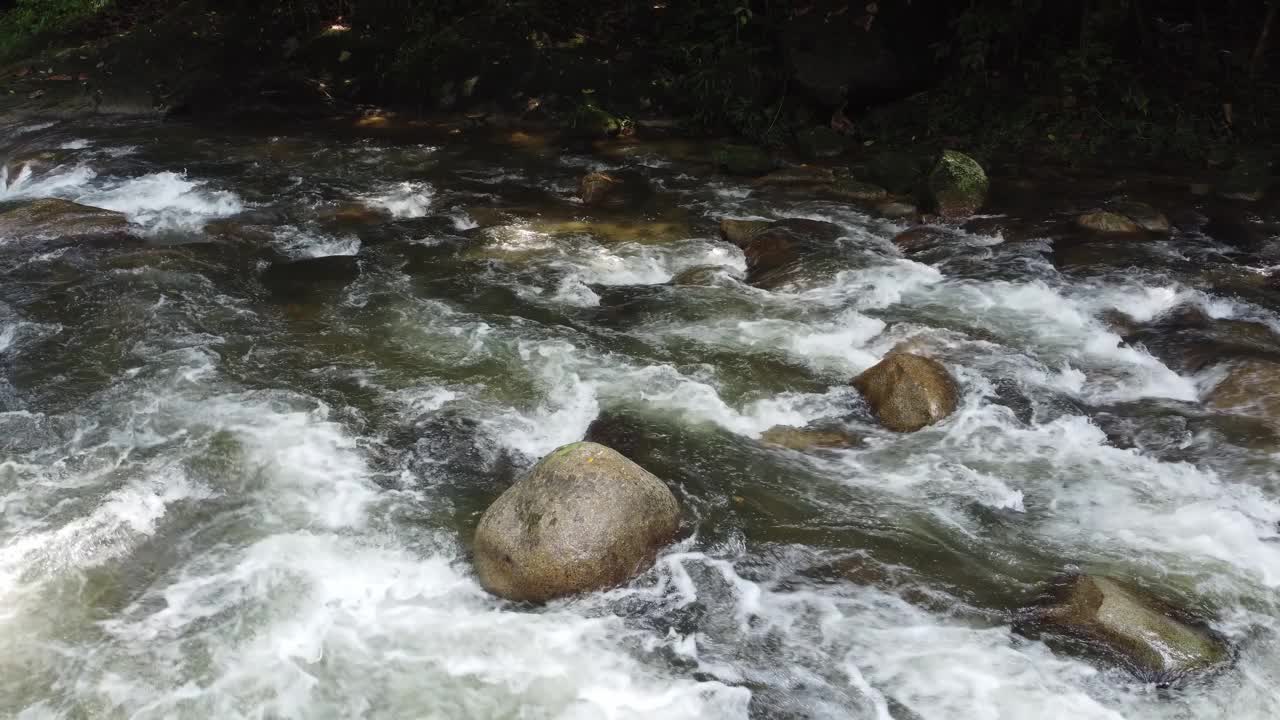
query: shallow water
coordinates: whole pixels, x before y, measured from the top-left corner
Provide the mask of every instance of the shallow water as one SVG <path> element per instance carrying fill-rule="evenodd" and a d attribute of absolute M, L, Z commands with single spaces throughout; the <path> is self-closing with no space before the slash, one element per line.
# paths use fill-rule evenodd
<path fill-rule="evenodd" d="M 1144 322 L 1189 303 L 1215 318 L 1253 319 L 1280 331 L 1275 309 L 1204 281 L 1204 267 L 1254 261 L 1195 231 L 1144 248 L 1140 266 L 1063 267 L 1052 216 L 1027 238 L 971 231 L 958 252 L 925 261 L 903 257 L 888 240 L 901 228 L 843 205 L 762 194 L 656 145 L 614 146 L 608 153 L 494 137 L 361 137 L 313 127 L 263 133 L 106 122 L 9 126 L 0 157 L 56 151 L 40 170 L 6 172 L 0 202 L 55 196 L 126 212 L 139 239 L 108 244 L 13 236 L 0 241 L 0 716 L 23 718 L 1025 718 L 1280 718 L 1280 465 L 1273 454 L 1209 423 L 1199 400 L 1217 375 L 1179 373 L 1143 348 L 1124 345 L 1100 315 L 1117 308 Z M 468 560 L 468 540 L 482 509 L 540 455 L 582 436 L 600 418 L 633 456 L 672 484 L 685 509 L 688 535 L 629 586 L 534 608 L 499 602 L 479 589 Z M 1051 576 L 1070 567 L 1121 576 L 1205 613 L 1239 651 L 1231 668 L 1198 682 L 1161 690 L 1104 663 L 1014 635 L 1013 616 Z M 847 381 L 904 339 L 923 343 L 953 369 L 965 389 L 960 411 L 941 425 L 907 436 L 880 431 Z M 745 286 L 743 255 L 715 235 L 723 216 L 824 218 L 844 228 L 837 260 L 773 292 Z M 658 192 L 632 208 L 590 213 L 574 199 L 577 178 L 590 167 L 641 172 Z M 283 296 L 264 279 L 270 261 L 354 255 L 359 278 Z M 758 442 L 771 426 L 834 423 L 868 438 L 858 450 L 802 454 Z M 671 286 L 672 276 L 699 265 L 718 268 L 708 286 Z M 340 215 L 355 203 L 382 213 Z"/>

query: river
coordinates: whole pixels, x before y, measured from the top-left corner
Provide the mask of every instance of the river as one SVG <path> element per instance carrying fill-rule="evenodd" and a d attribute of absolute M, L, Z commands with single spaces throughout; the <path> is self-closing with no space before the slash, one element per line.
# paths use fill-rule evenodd
<path fill-rule="evenodd" d="M 1116 252 L 1138 264 L 1064 253 L 1049 216 L 1015 222 L 1000 208 L 942 255 L 907 258 L 889 240 L 904 227 L 838 203 L 756 190 L 701 163 L 697 141 L 568 146 L 525 133 L 339 132 L 328 126 L 229 130 L 107 119 L 6 125 L 0 157 L 44 156 L 35 172 L 10 166 L 0 203 L 54 196 L 127 213 L 133 239 L 78 243 L 52 236 L 3 238 L 0 255 L 0 716 L 32 720 L 95 718 L 381 718 L 1041 720 L 1280 717 L 1280 461 L 1199 405 L 1217 366 L 1189 371 L 1119 337 L 1105 314 L 1117 309 L 1144 323 L 1189 306 L 1216 320 L 1252 320 L 1280 333 L 1280 314 L 1261 297 L 1229 293 L 1207 279 L 1207 268 L 1239 268 L 1239 253 L 1194 229 Z M 504 603 L 480 589 L 468 559 L 469 538 L 484 507 L 545 452 L 583 438 L 594 421 L 675 490 L 688 530 L 630 585 L 535 607 Z M 1143 683 L 1122 669 L 1014 633 L 1014 614 L 1064 567 L 1126 578 L 1203 612 L 1237 651 L 1229 669 L 1170 689 Z M 961 381 L 961 408 L 944 423 L 906 436 L 880 430 L 848 381 L 905 339 L 928 347 Z M 715 233 L 719 218 L 820 218 L 842 226 L 837 258 L 773 291 L 743 284 L 744 256 Z M 622 209 L 586 210 L 576 201 L 577 181 L 589 169 L 626 170 L 645 177 L 654 194 Z M 759 442 L 766 429 L 832 423 L 866 439 L 853 449 L 804 453 Z M 272 280 L 270 262 L 345 256 L 339 272 Z M 705 283 L 671 284 L 674 275 L 701 266 Z"/>

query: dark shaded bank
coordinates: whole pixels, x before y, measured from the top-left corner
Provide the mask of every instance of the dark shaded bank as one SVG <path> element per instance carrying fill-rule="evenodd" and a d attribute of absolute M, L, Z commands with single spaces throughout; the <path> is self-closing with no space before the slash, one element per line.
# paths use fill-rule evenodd
<path fill-rule="evenodd" d="M 1070 162 L 1222 167 L 1248 162 L 1265 175 L 1276 152 L 1280 96 L 1273 36 L 1277 6 L 1262 0 L 1079 0 L 1074 2 L 902 0 L 875 2 L 717 0 L 693 3 L 566 0 L 411 2 L 404 0 L 324 0 L 312 2 L 105 0 L 12 0 L 0 4 L 0 86 L 7 108 L 35 114 L 124 113 L 204 116 L 264 112 L 303 114 L 389 108 L 411 117 L 447 112 L 482 123 L 548 124 L 588 135 L 618 134 L 648 124 L 739 134 L 761 145 L 789 146 L 810 157 L 832 156 L 874 144 L 926 150 L 962 145 L 983 159 L 1012 158 Z"/>

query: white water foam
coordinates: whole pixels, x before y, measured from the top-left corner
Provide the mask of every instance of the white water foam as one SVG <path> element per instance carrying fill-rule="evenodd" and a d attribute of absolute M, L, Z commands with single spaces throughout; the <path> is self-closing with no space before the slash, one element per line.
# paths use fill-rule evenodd
<path fill-rule="evenodd" d="M 382 208 L 396 218 L 417 218 L 426 216 L 431 206 L 434 190 L 428 182 L 406 181 L 391 185 L 384 189 L 374 193 L 361 196 L 362 200 L 372 206 Z"/>
<path fill-rule="evenodd" d="M 273 229 L 272 233 L 279 249 L 291 258 L 295 259 L 314 258 L 334 256 L 356 256 L 361 248 L 361 241 L 356 236 L 334 236 L 316 230 L 301 228 L 291 225 L 285 225 Z"/>
<path fill-rule="evenodd" d="M 237 194 L 227 191 L 207 189 L 204 182 L 188 179 L 183 173 L 160 172 L 124 180 L 113 180 L 74 198 L 79 203 L 124 212 L 132 222 L 151 232 L 182 230 L 199 230 L 209 220 L 231 216 L 243 210 L 243 204 Z"/>

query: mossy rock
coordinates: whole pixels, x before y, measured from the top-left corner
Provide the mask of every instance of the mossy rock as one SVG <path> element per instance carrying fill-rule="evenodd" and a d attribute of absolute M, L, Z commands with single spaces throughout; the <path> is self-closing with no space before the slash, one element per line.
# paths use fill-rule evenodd
<path fill-rule="evenodd" d="M 734 175 L 755 176 L 764 175 L 776 167 L 776 163 L 773 157 L 766 149 L 752 145 L 721 143 L 712 148 L 712 160 L 719 169 Z"/>
<path fill-rule="evenodd" d="M 945 218 L 952 219 L 967 217 L 977 212 L 985 203 L 989 185 L 986 173 L 976 160 L 958 151 L 946 150 L 930 172 L 927 183 L 930 201 L 938 214 Z"/>

